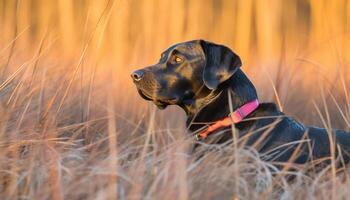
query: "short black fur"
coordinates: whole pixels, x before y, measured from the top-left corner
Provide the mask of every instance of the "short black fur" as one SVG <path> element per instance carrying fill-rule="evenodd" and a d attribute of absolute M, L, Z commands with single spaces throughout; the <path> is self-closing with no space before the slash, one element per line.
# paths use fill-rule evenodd
<path fill-rule="evenodd" d="M 174 45 L 165 51 L 159 63 L 155 65 L 133 72 L 144 75 L 139 79 L 133 78 L 138 90 L 143 98 L 153 101 L 160 108 L 164 108 L 168 105 L 177 105 L 185 110 L 187 117 L 186 127 L 193 133 L 204 128 L 208 122 L 214 122 L 228 116 L 230 112 L 229 95 L 231 95 L 231 105 L 234 110 L 248 102 L 258 98 L 256 90 L 252 83 L 240 68 L 241 64 L 240 58 L 227 47 L 202 40 L 195 40 Z M 257 109 L 248 116 L 245 120 L 234 125 L 238 133 L 239 138 L 244 138 L 245 145 L 255 147 L 265 160 L 280 162 L 291 162 L 302 164 L 313 160 L 322 159 L 327 160 L 322 163 L 329 163 L 329 159 L 332 155 L 330 139 L 335 143 L 335 156 L 339 165 L 349 162 L 350 142 L 350 134 L 341 130 L 329 130 L 303 125 L 279 110 L 274 103 L 261 103 Z M 227 143 L 232 141 L 231 126 L 212 134 L 202 142 L 207 143 Z M 296 149 L 300 150 L 297 154 L 292 156 Z"/>

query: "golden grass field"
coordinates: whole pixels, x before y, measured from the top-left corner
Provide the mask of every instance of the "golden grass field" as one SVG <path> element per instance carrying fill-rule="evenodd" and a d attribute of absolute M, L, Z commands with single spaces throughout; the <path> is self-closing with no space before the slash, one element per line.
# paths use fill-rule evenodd
<path fill-rule="evenodd" d="M 272 164 L 262 161 L 256 151 L 234 146 L 208 146 L 209 151 L 202 160 L 191 159 L 189 149 L 194 140 L 185 132 L 185 113 L 175 106 L 162 111 L 139 97 L 129 75 L 132 70 L 155 63 L 163 50 L 175 43 L 200 38 L 227 45 L 242 57 L 244 70 L 255 84 L 261 101 L 275 101 L 282 110 L 306 124 L 350 130 L 350 0 L 182 0 L 25 0 L 0 0 L 0 199 L 199 199 L 348 199 L 350 195 L 350 178 L 348 173 L 337 173 L 332 165 L 319 173 L 304 173 L 311 168 L 306 166 L 292 172 L 274 169 Z M 287 180 L 289 173 L 297 177 L 291 181 Z"/>

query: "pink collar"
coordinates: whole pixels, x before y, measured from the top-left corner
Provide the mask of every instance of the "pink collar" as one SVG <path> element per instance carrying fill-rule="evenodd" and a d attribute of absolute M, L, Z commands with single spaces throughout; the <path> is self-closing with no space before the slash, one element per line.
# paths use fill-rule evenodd
<path fill-rule="evenodd" d="M 205 139 L 208 135 L 212 133 L 216 130 L 220 128 L 230 126 L 231 124 L 235 124 L 240 122 L 251 113 L 255 110 L 256 110 L 259 105 L 259 103 L 258 99 L 255 99 L 255 100 L 248 102 L 237 109 L 233 112 L 229 114 L 229 116 L 222 119 L 216 122 L 209 126 L 204 130 L 200 132 L 195 135 L 196 140 Z"/>

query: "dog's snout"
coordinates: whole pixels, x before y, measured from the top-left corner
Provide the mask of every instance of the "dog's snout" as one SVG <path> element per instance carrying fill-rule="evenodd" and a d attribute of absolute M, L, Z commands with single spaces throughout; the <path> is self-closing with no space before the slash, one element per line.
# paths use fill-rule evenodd
<path fill-rule="evenodd" d="M 133 72 L 132 72 L 131 76 L 134 81 L 139 81 L 143 78 L 144 74 L 145 73 L 141 70 L 137 70 Z"/>

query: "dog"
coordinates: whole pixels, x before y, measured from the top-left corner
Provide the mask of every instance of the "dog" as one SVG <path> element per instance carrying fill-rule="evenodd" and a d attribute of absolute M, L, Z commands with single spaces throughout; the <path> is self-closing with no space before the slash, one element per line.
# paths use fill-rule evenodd
<path fill-rule="evenodd" d="M 331 156 L 338 162 L 344 164 L 349 162 L 350 142 L 350 134 L 342 130 L 330 130 L 304 125 L 280 111 L 274 103 L 259 103 L 256 88 L 240 68 L 242 64 L 240 57 L 227 47 L 203 40 L 194 40 L 173 45 L 162 53 L 158 64 L 134 71 L 131 76 L 140 96 L 146 100 L 153 101 L 158 108 L 163 109 L 170 105 L 178 105 L 186 112 L 187 118 L 186 124 L 189 130 L 200 143 L 209 143 L 222 144 L 232 142 L 234 138 L 244 141 L 244 145 L 254 147 L 267 161 L 284 162 L 291 162 L 297 164 L 303 164 L 311 161 L 320 160 L 330 163 Z M 230 126 L 234 126 L 234 132 Z"/>

